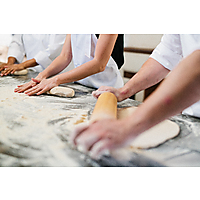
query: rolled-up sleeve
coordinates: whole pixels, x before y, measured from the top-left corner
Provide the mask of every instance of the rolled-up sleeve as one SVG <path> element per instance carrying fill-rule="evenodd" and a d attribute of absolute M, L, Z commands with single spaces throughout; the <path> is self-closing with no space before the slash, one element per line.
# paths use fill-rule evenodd
<path fill-rule="evenodd" d="M 176 34 L 167 34 L 162 37 L 161 41 L 158 45 L 154 50 L 150 56 L 150 57 L 154 59 L 164 66 L 166 68 L 170 70 L 172 70 L 180 61 L 183 58 L 182 53 L 182 49 L 180 39 L 180 35 Z"/>
<path fill-rule="evenodd" d="M 48 47 L 43 51 L 39 51 L 34 57 L 37 63 L 44 68 L 44 69 L 48 67 L 51 63 L 61 52 L 64 42 L 65 42 L 66 34 L 53 34 L 51 35 L 50 35 Z"/>
<path fill-rule="evenodd" d="M 22 62 L 25 55 L 24 45 L 22 41 L 22 35 L 20 34 L 14 34 L 13 36 L 12 34 L 12 39 L 10 44 L 9 47 L 7 57 L 12 57 L 16 58 L 17 62 L 21 63 Z"/>

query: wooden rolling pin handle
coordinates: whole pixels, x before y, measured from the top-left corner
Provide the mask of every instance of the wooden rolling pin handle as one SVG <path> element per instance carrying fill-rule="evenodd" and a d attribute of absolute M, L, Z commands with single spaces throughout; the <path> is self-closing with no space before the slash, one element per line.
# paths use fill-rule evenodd
<path fill-rule="evenodd" d="M 107 92 L 103 93 L 99 96 L 99 97 L 96 104 L 92 114 L 90 120 L 91 123 L 99 120 L 106 119 L 116 119 L 117 117 L 117 100 L 116 96 L 113 93 Z"/>

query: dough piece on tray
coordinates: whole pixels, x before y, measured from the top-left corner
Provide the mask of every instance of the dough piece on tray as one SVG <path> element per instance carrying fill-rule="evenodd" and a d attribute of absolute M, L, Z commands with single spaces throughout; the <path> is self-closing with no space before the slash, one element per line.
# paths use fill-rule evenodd
<path fill-rule="evenodd" d="M 28 74 L 28 70 L 26 69 L 18 71 L 16 71 L 14 73 L 14 75 L 27 75 Z"/>
<path fill-rule="evenodd" d="M 146 131 L 142 133 L 138 136 L 136 138 L 131 144 L 130 146 L 134 148 L 145 149 L 155 147 L 165 142 L 166 141 L 175 137 L 179 134 L 180 129 L 178 125 L 176 123 L 169 120 L 164 120 L 164 121 L 160 123 Z M 118 109 L 118 119 L 121 119 L 128 116 L 132 113 L 133 113 L 136 108 L 137 110 L 137 107 L 127 107 L 129 108 L 124 108 Z"/>
<path fill-rule="evenodd" d="M 65 87 L 58 86 L 51 89 L 51 90 L 46 93 L 49 94 L 50 94 L 63 97 L 73 97 L 75 95 L 75 91 L 73 89 Z"/>

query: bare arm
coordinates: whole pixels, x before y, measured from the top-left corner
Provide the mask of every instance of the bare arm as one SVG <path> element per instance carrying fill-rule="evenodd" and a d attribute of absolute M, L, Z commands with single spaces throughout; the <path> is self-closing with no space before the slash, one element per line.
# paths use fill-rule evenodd
<path fill-rule="evenodd" d="M 1 72 L 1 76 L 5 75 L 12 74 L 16 71 L 18 71 L 32 67 L 37 66 L 38 64 L 34 58 L 31 59 L 26 61 L 25 61 L 22 63 L 18 64 L 14 64 L 15 60 L 13 63 L 9 63 L 6 65 L 5 66 L 5 70 Z M 8 57 L 11 58 L 12 61 L 17 59 L 14 58 L 13 60 L 12 57 Z"/>
<path fill-rule="evenodd" d="M 104 71 L 105 68 L 108 61 L 110 57 L 115 44 L 117 38 L 117 34 L 101 34 L 97 43 L 95 53 L 94 59 L 90 61 L 85 63 L 74 69 L 69 71 L 62 74 L 60 74 L 50 79 L 46 80 L 44 80 L 41 84 L 36 87 L 26 91 L 26 94 L 31 95 L 36 93 L 39 95 L 56 86 L 65 83 L 73 82 L 79 80 L 80 80 L 94 74 Z M 51 65 L 48 70 L 46 70 L 41 73 L 43 77 L 47 77 L 54 74 L 49 72 L 50 71 L 49 69 L 52 69 L 51 72 L 56 72 L 53 70 L 57 68 L 52 65 Z"/>
<path fill-rule="evenodd" d="M 103 120 L 82 128 L 77 129 L 72 136 L 71 140 L 77 145 L 82 147 L 85 151 L 90 153 L 96 159 L 103 151 L 117 148 L 127 144 L 128 143 L 141 133 L 162 121 L 180 112 L 184 109 L 196 102 L 200 99 L 200 50 L 194 52 L 179 63 L 177 66 L 161 84 L 155 92 L 151 94 L 137 110 L 129 117 L 125 119 L 121 120 Z"/>
<path fill-rule="evenodd" d="M 72 57 L 71 48 L 71 36 L 67 34 L 66 38 L 61 54 L 46 68 L 43 72 L 39 73 L 37 77 L 29 82 L 22 85 L 19 85 L 14 91 L 19 93 L 28 91 L 31 88 L 35 86 L 43 80 L 58 73 L 68 66 L 68 65 L 71 61 Z"/>
<path fill-rule="evenodd" d="M 14 64 L 16 60 L 14 57 L 9 57 L 7 63 L 1 63 L 0 66 L 0 71 L 4 70 L 5 66 Z"/>
<path fill-rule="evenodd" d="M 8 63 L 10 65 L 15 63 L 16 62 L 16 58 L 12 57 L 8 57 L 7 65 Z"/>
<path fill-rule="evenodd" d="M 159 82 L 164 78 L 166 77 L 166 76 L 169 72 L 169 70 L 163 67 L 160 63 L 155 60 L 151 58 L 149 58 L 143 65 L 137 74 L 132 77 L 122 88 L 118 89 L 116 89 L 112 87 L 103 86 L 98 89 L 97 91 L 93 92 L 93 94 L 97 99 L 99 95 L 100 95 L 102 91 L 108 91 L 114 93 L 117 97 L 118 101 L 121 101 L 135 94 L 140 91 L 145 89 Z"/>
<path fill-rule="evenodd" d="M 110 57 L 115 44 L 117 38 L 117 34 L 112 34 L 114 35 L 108 34 L 101 34 L 98 40 L 96 47 L 94 59 L 84 64 L 83 64 L 76 68 L 70 71 L 63 74 L 57 76 L 58 80 L 58 84 L 67 83 L 80 80 L 94 74 L 104 71 L 107 63 Z"/>
<path fill-rule="evenodd" d="M 71 41 L 71 35 L 67 35 L 66 38 L 65 42 L 62 49 L 61 53 L 46 69 L 39 74 L 39 76 L 43 78 L 47 78 L 57 74 L 63 70 L 68 66 L 72 59 Z"/>
<path fill-rule="evenodd" d="M 150 126 L 154 125 L 167 118 L 181 112 L 183 110 L 196 102 L 200 99 L 200 89 L 199 91 L 200 83 L 200 50 L 197 50 L 181 61 L 168 77 L 167 77 L 156 91 L 151 95 L 146 100 L 141 106 L 138 113 L 142 116 L 142 113 L 146 115 L 141 118 L 148 118 L 149 127 Z"/>

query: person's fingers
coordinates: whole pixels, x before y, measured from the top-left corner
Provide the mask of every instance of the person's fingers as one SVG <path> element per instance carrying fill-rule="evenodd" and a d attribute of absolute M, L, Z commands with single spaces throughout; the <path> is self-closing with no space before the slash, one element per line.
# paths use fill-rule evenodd
<path fill-rule="evenodd" d="M 4 76 L 6 71 L 4 70 L 2 71 L 1 72 L 1 76 Z"/>
<path fill-rule="evenodd" d="M 8 69 L 8 71 L 7 69 L 4 75 L 7 75 L 11 73 L 12 69 Z"/>
<path fill-rule="evenodd" d="M 98 98 L 101 94 L 106 92 L 110 92 L 116 95 L 115 92 L 116 94 L 116 89 L 112 87 L 106 86 L 101 86 L 99 89 L 93 92 L 92 91 L 92 95 L 96 98 Z"/>
<path fill-rule="evenodd" d="M 39 95 L 40 95 L 48 91 L 48 89 L 46 89 L 46 87 L 42 89 L 36 94 Z"/>
<path fill-rule="evenodd" d="M 23 85 L 19 85 L 17 86 L 18 88 L 24 86 L 26 84 L 21 84 Z"/>
<path fill-rule="evenodd" d="M 109 155 L 110 154 L 110 150 L 111 146 L 110 141 L 105 139 L 101 139 L 103 140 L 100 140 L 94 144 L 89 153 L 89 154 L 93 159 L 97 159 L 97 160 L 101 158 L 101 156 L 105 155 Z"/>
<path fill-rule="evenodd" d="M 23 85 L 19 86 L 16 86 L 19 88 L 15 88 L 14 92 L 19 92 L 23 91 L 24 87 Z"/>
<path fill-rule="evenodd" d="M 17 70 L 15 69 L 14 69 L 9 73 L 14 74 L 14 72 Z"/>
<path fill-rule="evenodd" d="M 76 126 L 76 127 L 71 133 L 69 137 L 69 142 L 74 145 L 76 145 L 76 140 L 77 136 L 89 127 L 89 123 L 85 123 L 81 124 Z"/>
<path fill-rule="evenodd" d="M 46 87 L 37 85 L 33 87 L 26 91 L 25 94 L 30 95 L 28 96 L 35 94 L 40 95 L 46 92 L 47 90 L 48 92 L 48 88 L 45 86 Z"/>
<path fill-rule="evenodd" d="M 36 88 L 37 90 L 37 86 L 31 87 L 33 85 L 31 84 L 29 89 L 28 89 L 23 93 L 29 93 L 35 90 Z"/>
<path fill-rule="evenodd" d="M 88 131 L 87 133 L 87 129 L 86 131 L 79 135 L 75 141 L 77 145 L 77 148 L 78 150 L 83 152 L 86 153 L 91 149 L 94 144 L 94 143 L 98 142 L 101 138 L 100 135 L 96 134 L 92 134 L 92 132 Z"/>
<path fill-rule="evenodd" d="M 37 93 L 41 90 L 39 87 L 35 86 L 36 87 L 31 88 L 24 92 L 26 94 L 30 96 Z"/>
<path fill-rule="evenodd" d="M 37 84 L 36 82 L 32 82 L 30 83 L 31 87 L 35 87 Z"/>
<path fill-rule="evenodd" d="M 23 85 L 18 86 L 18 88 L 14 88 L 16 89 L 13 91 L 20 93 L 25 91 L 32 87 L 32 85 L 29 81 L 29 83 L 27 83 Z"/>
<path fill-rule="evenodd" d="M 5 68 L 5 66 L 1 66 L 3 67 L 0 67 L 0 71 L 4 70 Z"/>
<path fill-rule="evenodd" d="M 15 88 L 14 91 L 15 92 L 16 92 L 20 91 L 21 87 L 17 86 L 19 88 Z"/>
<path fill-rule="evenodd" d="M 10 73 L 10 69 L 7 69 L 1 72 L 1 76 L 5 76 L 9 74 Z"/>
<path fill-rule="evenodd" d="M 1 72 L 4 68 L 4 66 L 0 66 L 0 70 Z"/>
<path fill-rule="evenodd" d="M 95 90 L 97 91 L 93 91 L 92 94 L 95 98 L 97 98 L 103 93 L 107 91 L 103 91 Z"/>
<path fill-rule="evenodd" d="M 36 83 L 39 83 L 42 82 L 34 78 L 32 78 L 30 79 Z"/>

